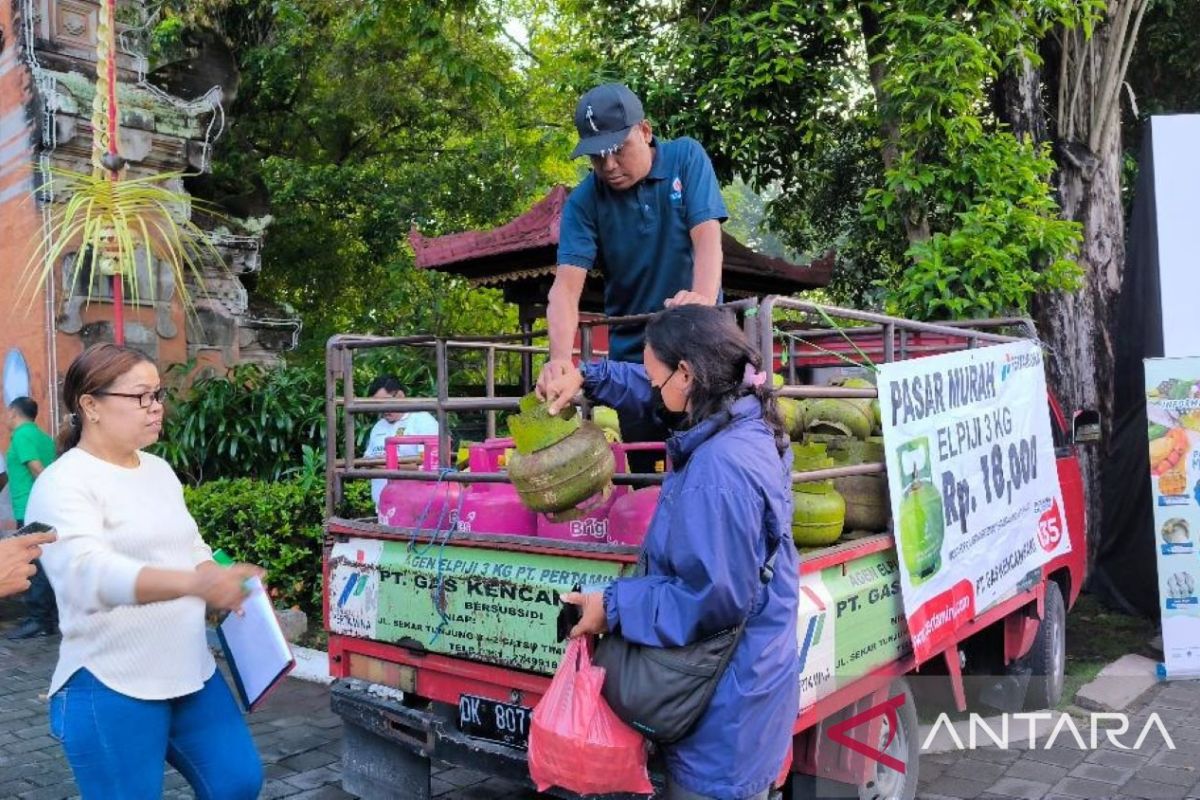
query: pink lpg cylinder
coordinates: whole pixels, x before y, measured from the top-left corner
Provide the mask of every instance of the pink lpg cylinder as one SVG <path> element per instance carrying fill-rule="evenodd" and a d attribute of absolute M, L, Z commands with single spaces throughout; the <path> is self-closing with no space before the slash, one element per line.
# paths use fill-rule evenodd
<path fill-rule="evenodd" d="M 466 489 L 457 523 L 456 531 L 477 534 L 498 534 L 537 536 L 537 514 L 524 506 L 515 488 L 509 483 L 472 483 Z M 513 440 L 509 438 L 487 440 L 481 444 L 472 445 L 469 450 L 469 467 L 471 472 L 488 473 L 500 471 L 500 464 L 505 452 L 513 447 Z"/>
<path fill-rule="evenodd" d="M 612 544 L 631 546 L 640 546 L 647 532 L 656 509 L 661 491 L 661 486 L 648 486 L 629 492 L 630 487 L 622 487 L 627 491 L 614 501 L 608 516 L 608 541 Z M 620 474 L 628 471 L 628 453 L 636 451 L 661 451 L 665 454 L 665 442 L 646 442 L 642 443 L 617 444 L 617 469 Z"/>
<path fill-rule="evenodd" d="M 379 524 L 402 528 L 417 528 L 426 530 L 449 529 L 463 487 L 453 481 L 440 481 L 389 479 L 380 496 L 378 514 Z M 438 436 L 396 436 L 385 439 L 386 468 L 393 471 L 399 468 L 398 448 L 403 445 L 418 445 L 423 447 L 421 471 L 436 472 L 438 468 Z"/>

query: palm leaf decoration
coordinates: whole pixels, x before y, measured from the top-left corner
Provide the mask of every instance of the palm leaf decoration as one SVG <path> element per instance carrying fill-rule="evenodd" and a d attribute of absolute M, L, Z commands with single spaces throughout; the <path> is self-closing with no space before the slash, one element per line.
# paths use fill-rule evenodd
<path fill-rule="evenodd" d="M 144 247 L 173 272 L 176 287 L 188 312 L 193 306 L 185 282 L 188 277 L 203 284 L 202 267 L 206 261 L 220 263 L 220 255 L 203 229 L 190 219 L 187 209 L 202 206 L 207 214 L 220 218 L 218 211 L 169 186 L 185 175 L 175 172 L 115 180 L 104 174 L 84 174 L 52 167 L 52 178 L 39 191 L 63 192 L 69 199 L 52 207 L 49 236 L 33 255 L 40 268 L 28 272 L 23 292 L 50 279 L 55 268 L 68 253 L 79 252 L 67 283 L 74 286 L 84 276 L 90 297 L 93 276 L 122 277 L 135 304 L 144 299 L 157 300 L 155 284 L 141 286 L 136 261 L 138 251 Z"/>
<path fill-rule="evenodd" d="M 223 266 L 223 260 L 205 231 L 192 221 L 190 211 L 200 208 L 217 221 L 229 221 L 216 208 L 172 187 L 188 174 L 171 172 L 128 178 L 125 160 L 117 150 L 119 132 L 117 98 L 115 15 L 116 0 L 100 0 L 98 27 L 96 89 L 92 112 L 92 170 L 89 175 L 55 167 L 37 194 L 43 196 L 66 195 L 66 202 L 51 204 L 48 236 L 33 253 L 22 292 L 51 280 L 57 264 L 69 253 L 78 253 L 68 285 L 74 286 L 83 275 L 90 302 L 94 275 L 112 278 L 114 309 L 114 340 L 123 345 L 123 303 L 126 284 L 135 304 L 144 298 L 157 301 L 155 281 L 146 287 L 140 285 L 136 260 L 139 251 L 148 251 L 173 272 L 175 287 L 188 314 L 194 310 L 186 279 L 203 286 L 202 268 L 205 262 Z"/>

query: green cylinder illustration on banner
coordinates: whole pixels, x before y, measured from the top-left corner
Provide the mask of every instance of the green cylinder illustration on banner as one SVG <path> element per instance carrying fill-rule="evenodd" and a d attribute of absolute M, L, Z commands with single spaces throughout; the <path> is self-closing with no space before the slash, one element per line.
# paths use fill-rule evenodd
<path fill-rule="evenodd" d="M 932 480 L 929 438 L 922 437 L 906 442 L 897 448 L 897 457 L 902 473 L 903 494 L 899 512 L 899 544 L 902 557 L 915 585 L 925 582 L 940 569 L 942 544 L 944 539 L 944 517 L 941 497 Z"/>

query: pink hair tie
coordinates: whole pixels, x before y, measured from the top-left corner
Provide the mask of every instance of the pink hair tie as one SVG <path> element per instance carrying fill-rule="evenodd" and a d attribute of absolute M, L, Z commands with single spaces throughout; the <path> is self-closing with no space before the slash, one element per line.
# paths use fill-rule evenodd
<path fill-rule="evenodd" d="M 765 384 L 767 376 L 765 372 L 757 370 L 749 361 L 746 365 L 743 380 L 743 386 L 750 388 L 760 388 Z"/>

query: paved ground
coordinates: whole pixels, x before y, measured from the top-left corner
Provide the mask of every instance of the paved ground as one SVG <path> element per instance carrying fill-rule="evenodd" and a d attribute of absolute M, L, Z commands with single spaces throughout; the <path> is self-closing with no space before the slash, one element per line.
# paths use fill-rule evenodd
<path fill-rule="evenodd" d="M 0 800 L 62 800 L 79 797 L 59 744 L 48 735 L 47 704 L 43 697 L 57 656 L 58 637 L 12 642 L 3 639 L 3 633 L 14 624 L 17 611 L 11 603 L 0 603 Z M 340 789 L 341 721 L 329 711 L 329 696 L 326 687 L 289 679 L 250 720 L 251 729 L 267 771 L 262 799 L 335 800 L 354 797 Z M 436 768 L 433 787 L 441 800 L 515 800 L 526 795 L 519 787 L 500 781 L 485 782 L 484 776 L 465 769 Z M 164 798 L 191 798 L 195 797 L 180 775 L 168 769 Z"/>
<path fill-rule="evenodd" d="M 1130 734 L 1119 738 L 1125 745 L 1133 745 L 1151 713 L 1158 713 L 1176 748 L 1167 748 L 1156 732 L 1149 735 L 1140 749 L 1122 750 L 1106 742 L 1102 733 L 1098 750 L 1080 748 L 1069 735 L 1057 737 L 1052 749 L 1043 749 L 1044 736 L 1037 749 L 1015 750 L 981 749 L 965 753 L 922 756 L 920 797 L 935 800 L 947 798 L 974 798 L 994 800 L 1009 798 L 1136 798 L 1170 800 L 1200 797 L 1200 682 L 1161 684 L 1148 692 L 1130 711 Z M 1086 716 L 1076 724 L 1087 744 L 1090 730 Z"/>
<path fill-rule="evenodd" d="M 1104 742 L 1098 751 L 1082 750 L 1061 735 L 1052 750 L 983 750 L 921 757 L 921 797 L 933 800 L 976 798 L 1144 798 L 1148 800 L 1175 800 L 1200 796 L 1200 681 L 1157 686 L 1132 711 L 1130 744 L 1151 713 L 1158 713 L 1177 747 L 1168 750 L 1157 735 L 1151 735 L 1140 750 L 1123 751 Z M 78 796 L 59 745 L 47 734 L 46 703 L 42 697 L 56 656 L 57 638 L 10 643 L 0 638 L 0 795 L 0 800 L 62 800 Z M 352 797 L 340 789 L 341 728 L 338 719 L 328 711 L 328 693 L 323 687 L 289 680 L 250 721 L 268 777 L 262 798 L 307 798 L 329 800 Z M 487 781 L 469 769 L 438 769 L 433 788 L 442 800 L 514 800 L 528 796 L 519 787 L 500 781 Z M 170 771 L 166 780 L 167 798 L 193 797 L 180 776 Z M 0 633 L 12 624 L 12 607 L 0 605 Z M 1079 729 L 1088 738 L 1086 723 L 1080 722 Z"/>

